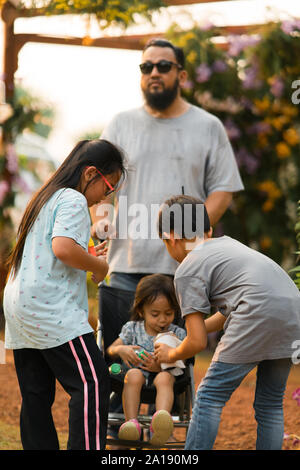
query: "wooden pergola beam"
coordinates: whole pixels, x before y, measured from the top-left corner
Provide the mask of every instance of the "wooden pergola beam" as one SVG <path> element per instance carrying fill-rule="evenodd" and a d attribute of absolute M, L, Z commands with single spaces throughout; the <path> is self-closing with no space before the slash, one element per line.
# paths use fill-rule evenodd
<path fill-rule="evenodd" d="M 15 40 L 19 49 L 26 43 L 30 42 L 37 43 L 58 44 L 63 45 L 86 46 L 110 48 L 114 48 L 138 50 L 142 49 L 145 42 L 152 37 L 161 36 L 163 35 L 159 33 L 156 35 L 144 35 L 130 36 L 108 37 L 91 38 L 89 37 L 63 37 L 46 35 L 36 34 L 15 34 Z"/>
<path fill-rule="evenodd" d="M 18 51 L 26 43 L 30 42 L 81 46 L 113 48 L 133 50 L 142 50 L 146 42 L 150 39 L 156 37 L 164 37 L 165 33 L 160 32 L 146 34 L 130 35 L 92 38 L 90 37 L 64 37 L 36 34 L 16 34 L 14 35 Z M 220 34 L 224 33 L 236 34 L 237 35 L 255 33 L 260 25 L 248 25 L 242 26 L 230 26 L 220 27 Z"/>

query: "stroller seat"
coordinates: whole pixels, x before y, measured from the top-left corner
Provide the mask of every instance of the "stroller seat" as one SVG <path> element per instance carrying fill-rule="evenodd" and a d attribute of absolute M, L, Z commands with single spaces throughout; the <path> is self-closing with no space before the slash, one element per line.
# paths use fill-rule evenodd
<path fill-rule="evenodd" d="M 174 395 L 180 394 L 184 392 L 187 385 L 189 385 L 190 379 L 188 372 L 185 370 L 182 376 L 178 377 L 174 384 Z M 124 378 L 125 374 L 123 373 L 116 375 L 110 373 L 111 387 L 111 391 L 116 392 L 114 393 L 122 394 L 124 383 Z M 143 403 L 151 404 L 155 401 L 156 389 L 152 383 L 151 385 L 143 385 L 142 388 Z"/>
<path fill-rule="evenodd" d="M 123 325 L 129 320 L 130 312 L 134 299 L 134 292 L 108 286 L 101 283 L 99 290 L 99 325 L 97 339 L 98 346 L 103 354 L 108 366 L 113 362 L 110 357 L 105 354 L 106 349 L 118 338 Z M 185 361 L 186 367 L 182 376 L 178 377 L 174 384 L 174 403 L 172 413 L 171 412 L 175 428 L 179 427 L 184 428 L 186 435 L 189 423 L 191 409 L 194 403 L 195 389 L 193 371 L 194 358 Z M 141 392 L 141 404 L 155 405 L 156 389 L 154 385 L 143 385 Z M 110 378 L 111 384 L 111 398 L 116 394 L 121 396 L 124 384 L 124 380 L 125 372 L 117 375 L 111 374 Z M 122 441 L 114 439 L 107 439 L 108 444 L 127 446 L 131 448 L 154 448 L 145 441 Z M 112 426 L 119 426 L 124 423 L 125 418 L 123 413 L 114 413 L 110 412 L 108 418 L 108 424 Z M 137 417 L 143 430 L 147 431 L 151 423 L 152 415 L 145 414 L 141 414 Z M 184 441 L 164 444 L 164 448 L 184 448 Z M 185 327 L 178 321 L 180 327 Z"/>

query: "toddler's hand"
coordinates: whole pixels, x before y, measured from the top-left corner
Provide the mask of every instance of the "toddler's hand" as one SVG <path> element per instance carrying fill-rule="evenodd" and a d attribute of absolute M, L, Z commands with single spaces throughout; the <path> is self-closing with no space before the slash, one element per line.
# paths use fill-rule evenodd
<path fill-rule="evenodd" d="M 141 362 L 135 351 L 140 349 L 140 347 L 139 346 L 129 345 L 123 345 L 118 347 L 118 354 L 126 365 L 130 368 L 133 366 L 140 366 Z"/>
<path fill-rule="evenodd" d="M 161 371 L 161 367 L 160 366 L 156 360 L 154 356 L 154 354 L 144 351 L 140 358 L 142 363 L 141 368 L 150 372 L 159 372 Z"/>

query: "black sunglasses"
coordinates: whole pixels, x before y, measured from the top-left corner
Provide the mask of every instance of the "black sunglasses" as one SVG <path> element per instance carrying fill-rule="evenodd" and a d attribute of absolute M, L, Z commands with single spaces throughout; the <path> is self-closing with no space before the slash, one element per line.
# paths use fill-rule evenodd
<path fill-rule="evenodd" d="M 166 60 L 160 60 L 159 62 L 155 63 L 153 63 L 149 61 L 143 63 L 139 65 L 142 74 L 150 74 L 152 71 L 154 67 L 156 67 L 159 73 L 168 73 L 171 69 L 173 65 L 177 67 L 179 69 L 183 69 L 181 68 L 183 67 L 176 63 Z"/>

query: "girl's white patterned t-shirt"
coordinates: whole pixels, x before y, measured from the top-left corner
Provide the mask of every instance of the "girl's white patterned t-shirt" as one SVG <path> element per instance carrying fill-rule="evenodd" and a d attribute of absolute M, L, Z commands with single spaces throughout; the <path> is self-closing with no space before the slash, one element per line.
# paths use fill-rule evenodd
<path fill-rule="evenodd" d="M 82 194 L 68 187 L 55 192 L 42 208 L 32 228 L 27 235 L 20 267 L 15 278 L 10 277 L 6 286 L 4 294 L 4 308 L 6 324 L 5 337 L 5 345 L 7 349 L 33 348 L 44 349 L 58 346 L 76 337 L 93 331 L 88 321 L 88 303 L 86 277 L 86 272 L 66 265 L 55 257 L 52 248 L 52 240 L 56 237 L 66 237 L 71 238 L 84 249 L 87 250 L 90 237 L 90 217 L 86 199 Z"/>

